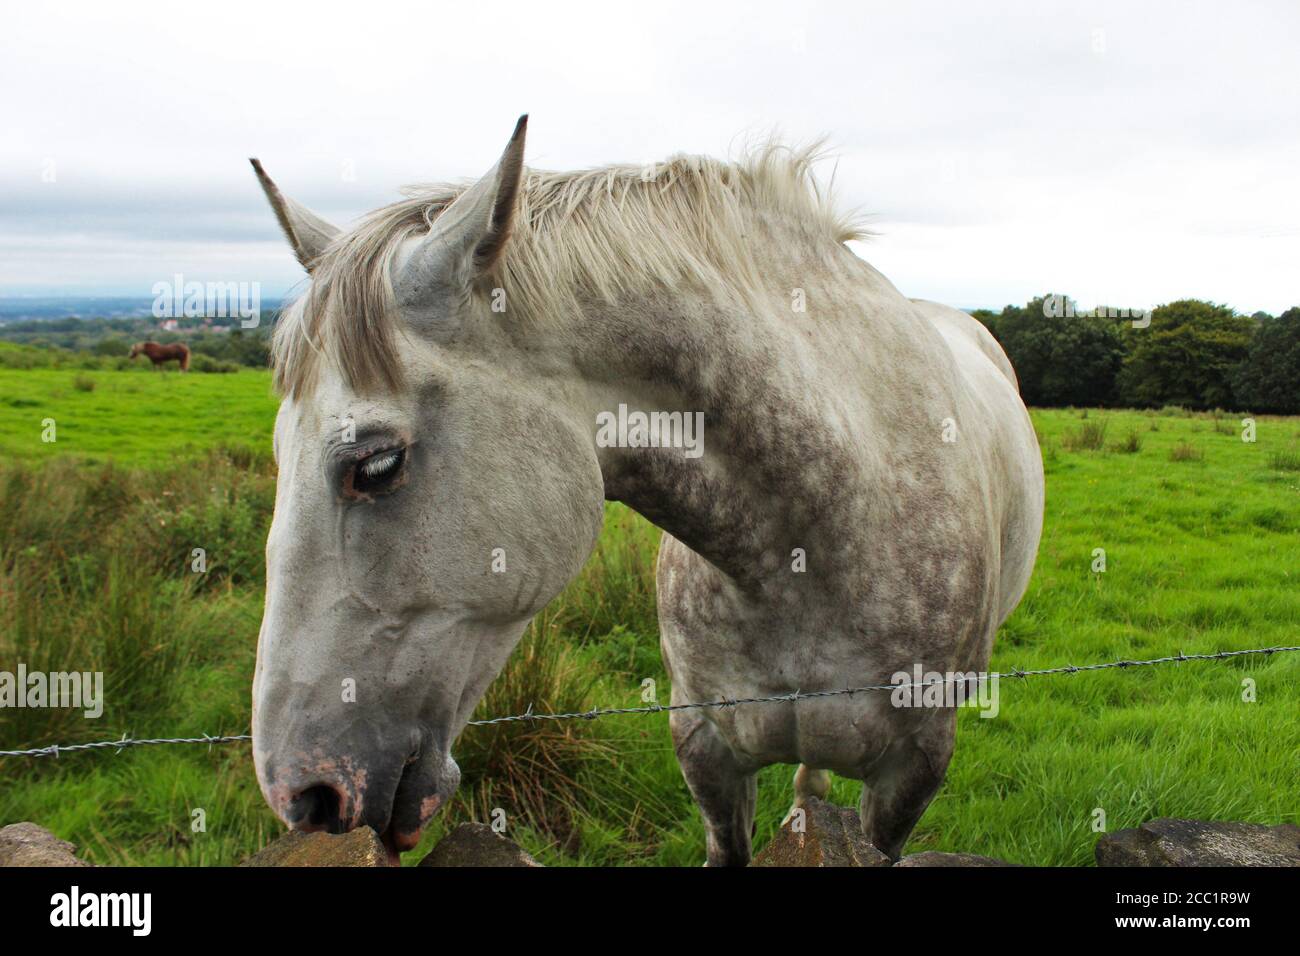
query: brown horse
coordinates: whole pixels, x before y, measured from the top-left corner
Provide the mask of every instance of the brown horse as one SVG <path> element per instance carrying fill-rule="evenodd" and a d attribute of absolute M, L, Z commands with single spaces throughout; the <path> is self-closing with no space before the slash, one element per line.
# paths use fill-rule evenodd
<path fill-rule="evenodd" d="M 152 341 L 148 341 L 133 345 L 130 355 L 131 360 L 140 354 L 146 355 L 152 362 L 155 368 L 170 360 L 177 360 L 181 371 L 188 371 L 190 360 L 190 349 L 183 343 L 162 344 Z"/>

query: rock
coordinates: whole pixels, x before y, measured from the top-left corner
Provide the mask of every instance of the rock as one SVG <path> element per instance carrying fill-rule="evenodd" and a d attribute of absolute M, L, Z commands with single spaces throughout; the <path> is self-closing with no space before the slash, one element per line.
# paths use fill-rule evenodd
<path fill-rule="evenodd" d="M 888 867 L 892 861 L 869 842 L 862 832 L 859 815 L 856 810 L 830 805 L 814 797 L 805 799 L 802 832 L 795 832 L 796 816 L 787 820 L 772 840 L 749 864 L 756 867 Z"/>
<path fill-rule="evenodd" d="M 422 867 L 542 867 L 534 858 L 512 841 L 493 831 L 491 827 L 481 823 L 467 822 L 459 825 L 443 838 L 418 865 Z"/>
<path fill-rule="evenodd" d="M 925 851 L 904 857 L 894 866 L 901 867 L 1015 867 L 1020 865 L 990 857 L 965 853 L 949 853 L 933 851 Z"/>
<path fill-rule="evenodd" d="M 59 838 L 49 831 L 31 822 L 19 822 L 0 829 L 0 867 L 87 867 L 93 865 L 75 856 L 75 845 Z"/>
<path fill-rule="evenodd" d="M 1139 828 L 1118 831 L 1101 837 L 1094 848 L 1098 866 L 1175 867 L 1213 866 L 1300 866 L 1300 828 L 1293 824 L 1273 826 L 1231 822 L 1218 822 L 1161 818 L 1142 824 Z"/>
<path fill-rule="evenodd" d="M 305 833 L 293 831 L 270 844 L 239 865 L 249 867 L 382 867 L 388 865 L 389 857 L 386 849 L 375 831 L 368 827 L 361 827 L 348 833 L 335 835 L 322 832 Z"/>

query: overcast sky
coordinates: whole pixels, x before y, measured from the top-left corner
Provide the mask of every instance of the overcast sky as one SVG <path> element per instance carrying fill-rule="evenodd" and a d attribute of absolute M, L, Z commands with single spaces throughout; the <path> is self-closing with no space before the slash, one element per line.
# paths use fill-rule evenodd
<path fill-rule="evenodd" d="M 259 156 L 286 192 L 341 224 L 391 199 L 406 183 L 479 175 L 494 162 L 520 113 L 531 113 L 527 163 L 554 169 L 656 159 L 680 151 L 727 155 L 749 137 L 777 127 L 795 142 L 826 134 L 837 152 L 840 200 L 869 211 L 877 237 L 856 249 L 906 293 L 966 307 L 998 307 L 1052 289 L 1092 303 L 1145 306 L 1188 295 L 1276 313 L 1300 302 L 1300 7 L 1299 3 L 734 3 L 345 3 L 222 2 L 203 5 L 58 2 L 7 5 L 0 43 L 0 295 L 49 292 L 149 294 L 152 284 L 180 272 L 190 281 L 259 280 L 265 296 L 278 295 L 303 278 L 256 186 L 246 157 Z"/>

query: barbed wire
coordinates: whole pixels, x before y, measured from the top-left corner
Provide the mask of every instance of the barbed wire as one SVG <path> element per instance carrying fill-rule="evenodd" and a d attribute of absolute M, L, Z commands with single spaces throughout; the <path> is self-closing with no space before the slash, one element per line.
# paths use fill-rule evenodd
<path fill-rule="evenodd" d="M 124 734 L 121 739 L 66 745 L 53 745 L 25 750 L 0 751 L 0 757 L 17 757 L 58 756 L 63 753 L 104 749 L 113 749 L 119 752 L 123 749 L 140 746 L 170 744 L 189 744 L 206 743 L 210 745 L 242 741 L 253 739 L 250 734 L 216 736 L 204 735 L 199 737 L 177 738 L 147 738 L 143 739 L 131 738 Z"/>
<path fill-rule="evenodd" d="M 1088 672 L 1116 668 L 1144 667 L 1156 665 L 1300 651 L 1298 645 L 1228 651 L 1205 654 L 1183 654 L 1140 660 L 1126 659 L 1078 666 L 1068 664 L 1054 667 L 1026 670 L 1015 668 L 1005 672 L 961 674 L 924 681 L 869 685 L 821 691 L 796 691 L 787 694 L 662 705 L 656 703 L 638 707 L 600 708 L 584 711 L 536 714 L 530 708 L 523 714 L 469 721 L 469 726 L 490 726 L 510 723 L 580 719 L 593 720 L 604 716 L 665 713 L 684 710 L 729 708 L 748 704 L 783 703 L 872 692 L 931 687 L 952 684 L 972 685 L 991 681 Z M 172 744 L 220 744 L 252 740 L 251 734 L 170 738 L 132 738 L 124 734 L 121 739 L 68 745 L 50 745 L 38 748 L 0 751 L 0 757 L 37 757 L 92 750 L 113 749 L 117 752 L 130 747 Z"/>
<path fill-rule="evenodd" d="M 1079 666 L 1069 665 L 1033 670 L 1022 670 L 1015 668 L 1008 672 L 978 674 L 973 678 L 966 674 L 926 681 L 870 685 L 822 691 L 797 691 L 787 694 L 664 705 L 655 704 L 639 707 L 599 709 L 590 711 L 539 715 L 528 713 L 469 722 L 472 725 L 487 725 L 536 720 L 593 719 L 601 716 L 624 714 L 650 714 L 692 709 L 722 708 L 748 704 L 784 702 L 849 695 L 875 691 L 894 691 L 907 688 L 921 688 L 950 684 L 968 685 L 1006 678 L 1021 679 L 1030 677 L 1101 670 L 1111 668 L 1141 667 L 1166 663 L 1217 659 L 1256 654 L 1270 654 L 1300 650 L 1300 646 L 1281 646 L 1277 647 L 1218 652 L 1213 654 L 1185 654 L 1145 660 L 1123 660 Z"/>

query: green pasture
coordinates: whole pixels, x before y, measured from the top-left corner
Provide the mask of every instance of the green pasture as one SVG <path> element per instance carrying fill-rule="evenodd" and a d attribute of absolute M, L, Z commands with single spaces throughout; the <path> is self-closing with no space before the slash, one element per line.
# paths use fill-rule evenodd
<path fill-rule="evenodd" d="M 0 669 L 105 671 L 107 704 L 98 721 L 60 710 L 0 710 L 0 749 L 135 736 L 184 736 L 244 732 L 262 598 L 262 546 L 273 503 L 274 476 L 267 454 L 275 406 L 265 372 L 208 375 L 59 369 L 0 369 Z M 1034 411 L 1047 471 L 1047 523 L 1031 590 L 1000 636 L 992 666 L 1002 670 L 1300 643 L 1300 419 L 1259 417 L 1254 442 L 1243 442 L 1240 417 L 1091 409 Z M 1092 859 L 1096 820 L 1112 831 L 1158 816 L 1300 823 L 1300 654 L 1003 682 L 996 719 L 962 711 L 957 749 L 946 783 L 913 836 L 910 848 L 979 852 L 1026 864 L 1087 865 Z M 511 834 L 549 865 L 696 865 L 703 860 L 703 830 L 675 763 L 663 715 L 469 729 L 455 749 L 466 775 L 461 793 L 406 861 L 415 862 L 448 825 L 506 808 Z M 0 758 L 0 824 L 32 819 L 79 845 L 87 858 L 101 864 L 233 864 L 282 831 L 258 793 L 247 744 L 148 748 L 37 759 Z M 478 715 L 638 704 L 642 679 L 655 678 L 663 701 L 669 691 L 658 653 L 651 566 L 658 532 L 629 510 L 610 505 L 600 545 L 582 575 L 538 618 Z M 769 839 L 790 804 L 789 767 L 760 775 L 758 845 Z M 209 572 L 192 574 L 189 551 L 199 541 L 208 549 Z M 855 804 L 860 785 L 837 779 L 832 799 Z M 57 443 L 41 442 L 42 418 L 57 422 Z M 1097 548 L 1105 551 L 1105 571 L 1093 571 Z"/>
<path fill-rule="evenodd" d="M 268 449 L 277 403 L 271 389 L 269 371 L 245 368 L 234 374 L 179 373 L 173 369 L 158 372 L 143 366 L 139 372 L 61 368 L 15 369 L 0 367 L 0 458 L 35 462 L 69 454 L 87 460 L 154 467 L 204 454 L 214 446 L 263 443 Z M 47 441 L 46 419 L 54 419 L 54 442 Z"/>

